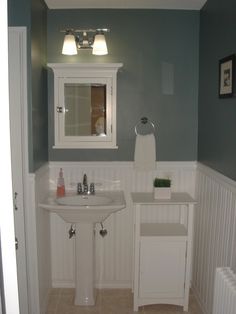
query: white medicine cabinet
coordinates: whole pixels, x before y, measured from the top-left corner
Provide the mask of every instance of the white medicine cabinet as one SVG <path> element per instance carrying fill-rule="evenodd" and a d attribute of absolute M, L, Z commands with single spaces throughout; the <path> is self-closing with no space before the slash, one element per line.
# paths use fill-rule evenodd
<path fill-rule="evenodd" d="M 54 127 L 55 141 L 54 148 L 81 148 L 88 149 L 92 148 L 101 149 L 113 149 L 117 148 L 116 139 L 116 99 L 117 71 L 124 65 L 121 63 L 78 63 L 74 64 L 56 63 L 51 63 L 47 66 L 52 69 L 54 74 Z"/>

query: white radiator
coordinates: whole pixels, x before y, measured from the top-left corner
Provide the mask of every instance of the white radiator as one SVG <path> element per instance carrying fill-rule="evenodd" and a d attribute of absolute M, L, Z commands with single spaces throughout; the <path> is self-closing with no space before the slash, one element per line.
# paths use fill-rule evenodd
<path fill-rule="evenodd" d="M 216 271 L 215 278 L 214 293 L 213 314 L 236 314 L 236 276 L 232 271 L 230 268 L 226 267 L 227 268 L 217 268 Z"/>

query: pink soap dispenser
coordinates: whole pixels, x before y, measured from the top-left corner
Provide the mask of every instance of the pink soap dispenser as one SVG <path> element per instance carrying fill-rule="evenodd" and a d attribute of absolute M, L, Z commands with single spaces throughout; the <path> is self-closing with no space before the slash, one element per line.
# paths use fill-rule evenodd
<path fill-rule="evenodd" d="M 57 197 L 61 197 L 65 196 L 65 185 L 64 181 L 63 172 L 62 168 L 60 168 L 59 177 L 58 176 L 57 187 Z"/>

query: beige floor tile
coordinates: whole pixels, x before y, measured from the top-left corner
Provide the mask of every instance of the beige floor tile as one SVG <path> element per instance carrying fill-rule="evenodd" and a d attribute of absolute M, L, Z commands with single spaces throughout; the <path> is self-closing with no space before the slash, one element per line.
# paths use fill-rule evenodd
<path fill-rule="evenodd" d="M 130 289 L 102 289 L 97 291 L 96 306 L 74 306 L 74 297 L 75 289 L 53 289 L 50 294 L 48 305 L 47 314 L 135 314 L 138 312 L 133 312 L 133 296 Z M 148 305 L 139 307 L 138 313 L 143 314 L 183 314 L 183 308 L 179 306 L 169 305 Z M 191 292 L 190 297 L 189 312 L 187 313 L 194 314 L 202 314 L 195 299 L 193 294 Z"/>
<path fill-rule="evenodd" d="M 54 295 L 61 295 L 63 289 L 59 288 L 52 288 L 49 293 L 49 296 Z"/>
<path fill-rule="evenodd" d="M 76 307 L 73 302 L 74 298 L 73 296 L 65 296 L 65 295 L 61 297 L 59 301 L 56 314 L 66 314 L 72 312 Z"/>
<path fill-rule="evenodd" d="M 105 312 L 103 310 L 96 307 L 90 308 L 92 307 L 83 307 L 75 306 L 75 307 L 67 312 L 67 314 L 105 314 Z"/>
<path fill-rule="evenodd" d="M 61 295 L 75 295 L 75 289 L 73 288 L 63 288 L 59 289 L 61 290 Z"/>
<path fill-rule="evenodd" d="M 56 311 L 59 300 L 59 296 L 57 295 L 51 295 L 49 298 L 48 302 L 47 311 L 50 312 Z"/>
<path fill-rule="evenodd" d="M 182 307 L 174 305 L 165 305 L 159 304 L 157 305 L 148 305 L 144 306 L 144 311 L 149 313 L 158 312 L 158 311 L 161 312 L 169 313 L 173 312 L 177 312 L 182 310 Z"/>

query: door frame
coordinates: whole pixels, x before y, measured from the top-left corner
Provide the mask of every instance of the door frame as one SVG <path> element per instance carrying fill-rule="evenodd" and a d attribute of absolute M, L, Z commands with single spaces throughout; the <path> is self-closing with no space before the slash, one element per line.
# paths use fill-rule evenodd
<path fill-rule="evenodd" d="M 0 0 L 0 25 L 2 32 L 0 55 L 0 65 L 2 78 L 4 78 L 1 82 L 1 100 L 2 104 L 1 113 L 0 134 L 2 134 L 1 139 L 1 165 L 2 163 L 1 173 L 0 188 L 2 192 L 1 201 L 0 219 L 1 245 L 1 252 L 3 281 L 0 286 L 1 294 L 1 312 L 19 314 L 19 304 L 17 279 L 16 258 L 15 245 L 14 222 L 14 217 L 12 209 L 12 189 L 11 166 L 10 137 L 10 126 L 9 103 L 9 88 L 8 55 L 8 23 L 7 19 L 8 11 L 7 7 L 8 1 L 6 0 Z"/>
<path fill-rule="evenodd" d="M 27 67 L 27 27 L 9 27 L 9 30 L 17 33 L 20 38 L 20 53 L 21 73 L 19 73 L 22 87 L 21 102 L 21 112 L 14 110 L 10 112 L 14 115 L 18 115 L 18 119 L 20 119 L 22 155 L 22 174 L 24 207 L 25 239 L 25 245 L 26 249 L 25 254 L 26 265 L 27 285 L 28 289 L 27 293 L 28 313 L 40 314 L 39 291 L 38 266 L 37 253 L 37 244 L 35 206 L 35 199 L 34 190 L 32 190 L 32 174 L 29 173 L 29 163 L 28 134 L 28 90 Z M 17 169 L 12 169 L 12 171 L 17 171 Z"/>
<path fill-rule="evenodd" d="M 11 126 L 10 131 L 11 135 L 12 175 L 13 196 L 14 200 L 13 208 L 15 220 L 15 235 L 18 242 L 18 249 L 16 255 L 18 279 L 18 288 L 20 311 L 22 313 L 29 314 L 28 290 L 27 259 L 26 232 L 26 220 L 27 222 L 26 210 L 27 206 L 26 201 L 26 181 L 25 179 L 28 172 L 28 133 L 27 86 L 27 31 L 26 27 L 8 27 L 9 43 L 9 74 L 10 124 Z"/>

